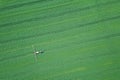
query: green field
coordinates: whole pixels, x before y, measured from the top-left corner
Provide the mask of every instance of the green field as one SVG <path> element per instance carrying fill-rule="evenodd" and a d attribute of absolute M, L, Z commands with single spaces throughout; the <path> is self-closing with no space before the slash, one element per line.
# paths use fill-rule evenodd
<path fill-rule="evenodd" d="M 0 0 L 0 80 L 120 80 L 120 0 L 22 0 Z M 38 50 L 45 50 L 43 54 L 37 55 L 37 61 L 35 61 L 34 50 L 32 47 L 32 44 Z"/>

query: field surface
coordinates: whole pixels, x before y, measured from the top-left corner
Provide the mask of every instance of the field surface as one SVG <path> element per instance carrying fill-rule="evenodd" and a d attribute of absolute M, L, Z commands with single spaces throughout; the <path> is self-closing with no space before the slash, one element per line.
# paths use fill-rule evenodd
<path fill-rule="evenodd" d="M 120 80 L 120 0 L 0 0 L 0 80 Z M 44 50 L 44 54 L 37 54 L 37 61 L 35 61 L 35 55 L 33 54 L 34 50 L 32 46 L 33 44 L 36 50 Z"/>

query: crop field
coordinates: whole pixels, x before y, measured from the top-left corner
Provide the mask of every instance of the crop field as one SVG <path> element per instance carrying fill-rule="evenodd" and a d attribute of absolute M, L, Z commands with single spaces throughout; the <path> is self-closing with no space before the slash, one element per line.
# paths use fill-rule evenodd
<path fill-rule="evenodd" d="M 120 80 L 120 0 L 0 0 L 0 80 Z M 35 54 L 35 50 L 39 52 L 39 54 Z M 43 51 L 42 54 L 38 51 Z"/>

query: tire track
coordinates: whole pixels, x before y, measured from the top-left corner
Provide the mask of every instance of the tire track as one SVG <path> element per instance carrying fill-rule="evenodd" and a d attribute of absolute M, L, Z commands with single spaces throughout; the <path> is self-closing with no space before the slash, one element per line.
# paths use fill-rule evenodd
<path fill-rule="evenodd" d="M 33 1 L 20 4 L 13 5 L 1 8 L 0 7 L 0 11 L 3 11 L 1 12 L 8 10 L 21 7 L 26 6 L 28 6 L 29 4 L 29 6 L 34 4 L 46 1 L 50 1 L 48 0 L 36 0 L 38 1 Z"/>
<path fill-rule="evenodd" d="M 72 42 L 69 44 L 79 45 L 81 43 L 91 42 L 99 40 L 106 39 L 114 37 L 120 36 L 120 33 L 116 33 L 118 34 L 113 34 L 105 36 L 92 39 L 88 40 L 85 40 L 81 42 Z M 29 55 L 33 55 L 31 54 L 19 54 L 21 55 L 17 55 L 4 58 L 1 58 L 0 61 L 1 62 L 15 58 L 20 57 L 28 56 Z M 55 47 L 58 48 L 64 48 L 70 46 L 67 44 L 68 45 L 64 44 L 66 45 L 62 45 L 62 47 Z M 109 54 L 102 55 L 104 54 L 99 54 L 100 57 L 100 55 L 105 56 L 110 55 L 110 54 L 113 55 L 113 53 L 111 53 Z M 96 54 L 95 56 L 91 55 L 91 56 L 88 57 L 96 57 Z M 51 49 L 47 49 L 47 51 L 49 50 L 53 50 Z M 30 52 L 32 51 L 28 52 L 28 53 L 32 53 Z M 82 59 L 82 58 L 81 57 L 81 59 Z"/>
<path fill-rule="evenodd" d="M 35 21 L 47 19 L 60 16 L 64 15 L 68 13 L 74 13 L 75 12 L 88 10 L 99 6 L 103 6 L 106 5 L 120 2 L 119 0 L 115 0 L 117 1 L 113 1 L 100 4 L 89 6 L 83 8 L 73 9 L 75 10 L 70 9 L 65 11 L 65 12 L 58 13 L 56 14 L 52 14 L 39 17 L 27 19 L 23 20 L 10 23 L 1 24 L 0 27 L 11 27 L 9 26 L 23 23 Z"/>
<path fill-rule="evenodd" d="M 81 24 L 73 26 L 68 28 L 64 28 L 60 30 L 49 32 L 37 34 L 32 35 L 25 37 L 27 36 L 19 37 L 14 39 L 1 41 L 0 42 L 2 44 L 15 41 L 20 40 L 24 40 L 30 38 L 32 38 L 45 35 L 54 34 L 63 32 L 73 29 L 77 28 L 86 27 L 90 25 L 92 25 L 103 22 L 112 20 L 117 19 L 119 19 L 120 17 L 120 15 L 117 16 L 108 18 L 95 21 L 86 23 L 85 24 Z"/>

